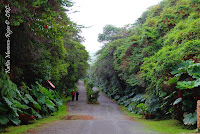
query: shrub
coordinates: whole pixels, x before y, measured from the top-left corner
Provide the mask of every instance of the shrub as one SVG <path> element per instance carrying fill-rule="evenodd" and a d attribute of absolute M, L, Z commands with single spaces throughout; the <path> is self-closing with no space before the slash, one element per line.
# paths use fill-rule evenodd
<path fill-rule="evenodd" d="M 0 96 L 0 128 L 6 127 L 8 125 L 12 124 L 16 125 L 25 124 L 29 123 L 29 121 L 42 118 L 49 115 L 54 112 L 58 112 L 58 107 L 62 105 L 62 102 L 60 97 L 57 92 L 47 88 L 43 87 L 37 82 L 36 81 L 36 85 L 32 85 L 32 88 L 30 88 L 24 84 L 21 88 L 17 88 L 17 87 L 9 78 L 7 74 L 3 71 L 0 71 L 1 75 L 0 82 L 1 95 Z"/>
<path fill-rule="evenodd" d="M 95 91 L 93 91 L 93 87 L 94 87 L 93 83 L 89 82 L 87 82 L 89 81 L 85 79 L 84 81 L 86 86 L 87 98 L 89 104 L 97 104 L 98 102 L 99 93 L 100 91 L 99 90 Z"/>

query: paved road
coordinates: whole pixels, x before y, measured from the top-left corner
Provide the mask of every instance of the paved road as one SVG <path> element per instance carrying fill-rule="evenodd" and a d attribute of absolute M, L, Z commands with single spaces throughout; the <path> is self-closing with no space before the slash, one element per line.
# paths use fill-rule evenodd
<path fill-rule="evenodd" d="M 77 101 L 71 101 L 67 102 L 67 104 L 70 115 L 68 115 L 60 121 L 55 122 L 51 124 L 46 125 L 34 131 L 34 133 L 41 134 L 160 134 L 154 131 L 150 130 L 149 130 L 143 126 L 140 122 L 135 121 L 124 114 L 118 105 L 111 100 L 106 97 L 102 94 L 100 94 L 100 96 L 98 100 L 100 104 L 87 104 L 86 101 L 86 94 L 84 85 L 82 81 L 78 81 L 79 100 Z"/>

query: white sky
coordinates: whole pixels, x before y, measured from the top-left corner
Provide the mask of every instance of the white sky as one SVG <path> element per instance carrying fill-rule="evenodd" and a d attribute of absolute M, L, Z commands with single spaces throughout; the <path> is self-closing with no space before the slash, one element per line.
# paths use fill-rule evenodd
<path fill-rule="evenodd" d="M 75 3 L 73 7 L 72 8 L 73 11 L 78 11 L 80 12 L 72 13 L 68 14 L 73 22 L 75 22 L 79 25 L 83 25 L 91 28 L 82 29 L 82 31 L 81 35 L 85 38 L 85 42 L 83 43 L 82 43 L 91 54 L 99 50 L 103 44 L 102 44 L 97 41 L 98 37 L 98 34 L 103 32 L 103 27 L 108 24 L 115 25 L 113 26 L 121 27 L 128 24 L 133 24 L 142 14 L 142 13 L 148 9 L 148 7 L 158 4 L 158 3 L 163 0 L 73 0 Z"/>

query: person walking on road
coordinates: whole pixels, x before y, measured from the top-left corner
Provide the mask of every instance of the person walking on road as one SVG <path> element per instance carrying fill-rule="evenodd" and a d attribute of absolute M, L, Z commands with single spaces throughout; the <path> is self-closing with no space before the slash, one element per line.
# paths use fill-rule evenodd
<path fill-rule="evenodd" d="M 75 94 L 76 94 L 74 90 L 72 92 L 72 101 L 74 101 Z"/>
<path fill-rule="evenodd" d="M 77 90 L 76 95 L 76 101 L 78 101 L 79 92 Z"/>

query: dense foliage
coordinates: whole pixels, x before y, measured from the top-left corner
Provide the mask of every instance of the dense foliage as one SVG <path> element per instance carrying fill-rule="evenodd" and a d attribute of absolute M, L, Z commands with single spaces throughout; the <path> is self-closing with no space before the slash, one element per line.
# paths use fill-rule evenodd
<path fill-rule="evenodd" d="M 87 100 L 89 104 L 97 104 L 98 103 L 99 93 L 100 91 L 99 90 L 95 91 L 93 89 L 94 85 L 91 81 L 86 78 L 84 80 L 84 84 L 86 88 Z"/>
<path fill-rule="evenodd" d="M 159 4 L 149 8 L 133 25 L 128 25 L 122 28 L 117 28 L 111 25 L 105 26 L 103 33 L 99 35 L 99 41 L 105 43 L 104 47 L 97 52 L 98 58 L 96 62 L 94 63 L 92 77 L 94 82 L 110 97 L 115 99 L 120 104 L 126 106 L 128 110 L 135 113 L 144 114 L 146 118 L 162 118 L 166 117 L 171 118 L 175 118 L 181 121 L 186 125 L 192 125 L 196 123 L 195 117 L 196 104 L 200 97 L 199 86 L 200 88 L 200 67 L 199 63 L 200 59 L 200 7 L 200 2 L 197 0 L 164 0 Z"/>
<path fill-rule="evenodd" d="M 88 61 L 88 53 L 85 48 L 81 43 L 83 39 L 79 34 L 81 27 L 71 21 L 67 14 L 68 9 L 74 4 L 67 0 L 5 0 L 0 2 L 0 42 L 1 46 L 0 53 L 0 90 L 1 94 L 0 99 L 0 125 L 14 124 L 18 125 L 32 119 L 41 118 L 57 111 L 60 104 L 60 96 L 70 95 L 70 89 L 74 89 L 76 83 L 85 73 L 88 66 L 87 59 Z M 6 63 L 9 59 L 10 63 L 10 72 L 5 73 Z M 11 32 L 9 39 L 4 36 L 9 30 L 9 25 Z M 50 87 L 48 81 L 50 80 L 55 86 L 55 88 Z M 7 57 L 7 52 L 10 52 L 10 57 Z M 9 14 L 11 16 L 8 18 L 5 14 Z M 10 42 L 10 46 L 8 46 L 8 39 Z M 8 9 L 9 6 L 11 10 Z"/>
<path fill-rule="evenodd" d="M 31 88 L 24 84 L 21 87 L 17 88 L 17 85 L 12 82 L 9 77 L 7 73 L 5 73 L 1 63 L 1 70 L 0 75 L 1 73 L 0 84 L 1 93 L 0 96 L 0 130 L 4 126 L 9 124 L 13 124 L 17 125 L 21 124 L 25 124 L 32 120 L 39 119 L 53 113 L 58 111 L 59 106 L 63 105 L 62 104 L 61 98 L 56 91 L 49 89 L 46 88 L 41 85 L 37 82 L 36 83 L 36 84 L 31 86 Z"/>
<path fill-rule="evenodd" d="M 11 48 L 10 46 L 11 55 L 10 59 L 11 63 L 11 68 L 10 77 L 13 82 L 19 86 L 20 86 L 22 81 L 29 85 L 29 86 L 36 81 L 40 81 L 51 80 L 56 87 L 57 90 L 62 94 L 66 88 L 73 88 L 78 79 L 83 76 L 88 65 L 87 61 L 88 57 L 88 54 L 83 45 L 79 44 L 83 39 L 79 35 L 80 29 L 77 24 L 73 23 L 66 14 L 68 7 L 72 6 L 71 2 L 67 0 L 48 0 L 42 1 L 44 0 L 29 1 L 23 0 L 15 1 L 9 0 L 6 2 L 1 2 L 0 10 L 1 12 L 0 23 L 1 27 L 0 40 L 1 44 L 4 44 L 0 50 L 0 54 L 4 57 L 7 50 L 6 41 L 7 43 L 7 38 L 5 36 L 7 26 L 5 23 L 6 18 L 5 13 L 5 7 L 8 3 L 11 9 L 10 14 L 10 20 L 11 31 L 13 32 L 10 36 Z"/>

